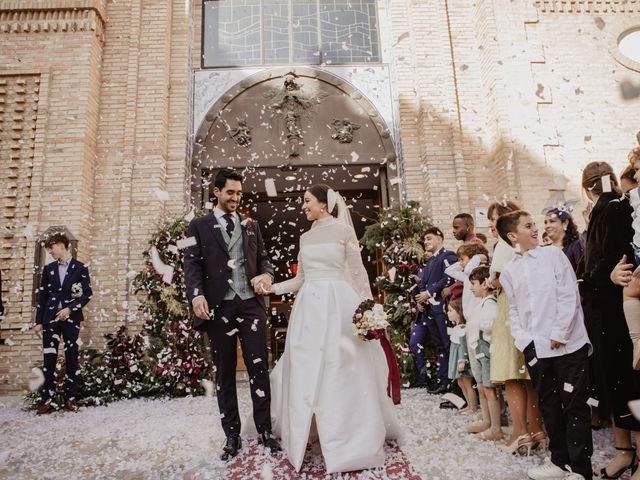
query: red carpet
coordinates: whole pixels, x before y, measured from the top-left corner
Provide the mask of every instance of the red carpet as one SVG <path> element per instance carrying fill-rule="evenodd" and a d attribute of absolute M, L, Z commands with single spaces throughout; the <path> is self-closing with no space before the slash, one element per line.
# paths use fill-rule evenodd
<path fill-rule="evenodd" d="M 388 442 L 385 446 L 385 454 L 386 458 L 384 467 L 379 469 L 330 475 L 325 472 L 324 464 L 318 444 L 308 451 L 300 473 L 297 474 L 283 452 L 272 456 L 254 441 L 244 442 L 240 454 L 227 467 L 226 479 L 238 480 L 259 479 L 267 480 L 302 479 L 322 479 L 335 477 L 346 480 L 362 478 L 371 479 L 388 479 L 421 480 L 419 476 L 413 471 L 404 454 L 395 442 Z"/>

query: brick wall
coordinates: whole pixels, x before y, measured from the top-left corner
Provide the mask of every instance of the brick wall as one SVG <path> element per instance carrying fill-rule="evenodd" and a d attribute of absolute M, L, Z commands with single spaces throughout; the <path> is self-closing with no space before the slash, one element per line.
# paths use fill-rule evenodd
<path fill-rule="evenodd" d="M 2 219 L 0 265 L 4 274 L 3 298 L 7 300 L 7 318 L 1 326 L 3 338 L 9 338 L 10 345 L 0 346 L 0 394 L 23 390 L 30 368 L 40 359 L 39 339 L 19 329 L 31 323 L 31 273 L 35 236 L 51 225 L 66 224 L 79 241 L 78 259 L 89 263 L 95 295 L 86 310 L 87 320 L 81 333 L 85 344 L 103 344 L 103 335 L 124 321 L 140 327 L 135 299 L 130 291 L 130 273 L 139 269 L 149 234 L 166 214 L 185 210 L 185 182 L 188 104 L 190 12 L 183 1 L 161 2 L 85 0 L 0 1 L 0 79 L 9 82 L 28 74 L 40 79 L 39 96 L 34 148 L 22 147 L 33 154 L 33 174 L 26 168 L 18 171 L 17 183 L 32 177 L 31 189 L 24 185 L 25 202 L 1 191 L 8 209 Z M 154 194 L 156 190 L 168 191 L 171 199 L 166 205 Z"/>
<path fill-rule="evenodd" d="M 8 317 L 0 326 L 11 345 L 0 346 L 0 395 L 22 390 L 30 368 L 40 357 L 39 339 L 20 329 L 31 323 L 32 264 L 35 236 L 51 225 L 66 224 L 79 240 L 79 260 L 89 262 L 96 295 L 87 308 L 87 321 L 82 333 L 85 344 L 103 344 L 103 335 L 124 321 L 136 329 L 141 322 L 130 286 L 131 277 L 140 267 L 149 232 L 166 216 L 184 212 L 189 201 L 190 89 L 192 71 L 200 66 L 201 0 L 156 2 L 138 0 L 0 0 L 0 117 L 2 141 L 0 167 L 10 178 L 0 186 L 0 261 Z M 590 160 L 608 160 L 620 171 L 640 123 L 638 102 L 623 102 L 617 88 L 624 78 L 639 82 L 639 73 L 615 61 L 615 39 L 623 30 L 640 24 L 640 3 L 636 0 L 623 1 L 435 0 L 379 0 L 379 10 L 385 30 L 385 61 L 391 63 L 400 129 L 406 197 L 420 200 L 427 213 L 448 233 L 452 215 L 505 197 L 516 198 L 533 213 L 541 210 L 555 178 L 564 177 L 568 183 L 568 197 L 580 198 L 579 171 Z M 159 190 L 168 192 L 170 200 L 165 204 L 155 194 Z"/>
<path fill-rule="evenodd" d="M 11 251 L 10 259 L 4 253 L 0 259 L 4 274 L 3 295 L 6 300 L 6 320 L 1 324 L 3 338 L 8 338 L 7 344 L 0 347 L 0 392 L 13 392 L 25 386 L 27 373 L 40 356 L 39 341 L 33 334 L 20 330 L 32 322 L 31 295 L 35 237 L 52 225 L 66 224 L 79 240 L 79 260 L 86 261 L 90 259 L 89 244 L 92 232 L 94 166 L 99 100 L 97 85 L 100 81 L 104 4 L 100 1 L 86 1 L 64 2 L 51 0 L 38 2 L 26 1 L 0 1 L 0 76 L 7 84 L 4 120 L 13 133 L 22 132 L 19 148 L 8 155 L 20 154 L 14 161 L 3 155 L 1 163 L 18 161 L 22 164 L 17 179 L 18 191 L 12 218 L 2 217 L 2 229 L 8 234 L 2 238 L 4 252 Z M 24 105 L 24 111 L 15 110 L 18 105 Z"/>

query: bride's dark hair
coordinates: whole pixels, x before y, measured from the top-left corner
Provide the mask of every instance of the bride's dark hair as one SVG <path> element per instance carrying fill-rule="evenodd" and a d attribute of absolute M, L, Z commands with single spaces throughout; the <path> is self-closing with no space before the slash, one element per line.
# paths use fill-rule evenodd
<path fill-rule="evenodd" d="M 328 191 L 332 188 L 325 184 L 314 184 L 306 190 L 312 195 L 320 202 L 328 206 Z M 333 211 L 330 213 L 336 218 L 338 208 L 334 207 Z"/>

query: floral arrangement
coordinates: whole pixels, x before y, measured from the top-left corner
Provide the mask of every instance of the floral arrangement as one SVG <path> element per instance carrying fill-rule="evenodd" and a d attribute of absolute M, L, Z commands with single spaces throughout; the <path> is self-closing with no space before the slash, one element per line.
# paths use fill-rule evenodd
<path fill-rule="evenodd" d="M 353 317 L 353 325 L 354 333 L 361 339 L 365 341 L 379 338 L 380 336 L 385 334 L 386 329 L 389 325 L 387 318 L 387 314 L 381 304 L 377 304 L 372 300 L 364 300 L 358 307 Z"/>
<path fill-rule="evenodd" d="M 388 326 L 387 315 L 382 305 L 378 304 L 373 300 L 367 299 L 360 303 L 356 310 L 352 319 L 354 334 L 364 341 L 376 339 L 379 341 L 385 356 L 389 370 L 387 385 L 387 394 L 392 399 L 394 404 L 399 404 L 401 400 L 400 387 L 400 378 L 399 369 L 396 357 L 386 332 Z"/>

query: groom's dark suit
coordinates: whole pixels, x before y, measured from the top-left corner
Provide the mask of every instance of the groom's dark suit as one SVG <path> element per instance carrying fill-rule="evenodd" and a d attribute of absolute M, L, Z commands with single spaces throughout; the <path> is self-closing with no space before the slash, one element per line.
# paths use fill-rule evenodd
<path fill-rule="evenodd" d="M 186 249 L 184 260 L 185 282 L 190 304 L 197 296 L 204 295 L 210 309 L 214 310 L 213 318 L 205 321 L 194 317 L 194 328 L 207 332 L 211 345 L 216 371 L 217 395 L 223 429 L 228 437 L 240 434 L 240 420 L 237 401 L 236 378 L 237 339 L 240 339 L 244 359 L 249 376 L 254 418 L 258 432 L 271 431 L 270 414 L 270 390 L 266 341 L 266 317 L 265 306 L 261 298 L 253 295 L 249 281 L 256 276 L 265 273 L 273 274 L 273 268 L 269 261 L 258 224 L 252 220 L 235 218 L 235 229 L 231 236 L 225 232 L 213 213 L 190 221 L 187 236 L 195 238 L 197 244 Z M 234 272 L 234 268 L 242 268 L 241 272 Z"/>

